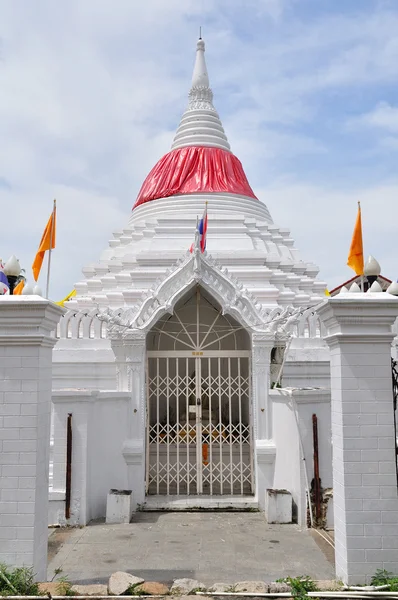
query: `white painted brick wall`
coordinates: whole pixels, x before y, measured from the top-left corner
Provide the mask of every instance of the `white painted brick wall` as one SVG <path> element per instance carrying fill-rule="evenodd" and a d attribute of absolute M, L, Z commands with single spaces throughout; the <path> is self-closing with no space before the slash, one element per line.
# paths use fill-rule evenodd
<path fill-rule="evenodd" d="M 2 296 L 0 300 L 0 493 L 0 561 L 13 566 L 25 565 L 32 566 L 39 580 L 46 580 L 47 555 L 48 462 L 50 427 L 52 348 L 56 340 L 49 336 L 64 311 L 47 300 L 34 296 Z"/>
<path fill-rule="evenodd" d="M 336 558 L 336 576 L 348 584 L 367 583 L 378 568 L 398 573 L 398 498 L 396 472 L 391 370 L 391 327 L 398 313 L 398 300 L 386 294 L 349 294 L 338 296 L 324 303 L 319 312 L 330 333 L 327 341 L 331 350 L 331 374 L 333 463 Z"/>
<path fill-rule="evenodd" d="M 50 492 L 52 523 L 65 524 L 66 437 L 67 415 L 72 413 L 72 482 L 70 519 L 67 523 L 71 525 L 85 525 L 90 519 L 105 516 L 107 494 L 111 488 L 129 489 L 127 464 L 120 450 L 128 435 L 130 425 L 127 417 L 131 400 L 131 392 L 97 392 L 90 390 L 60 390 L 53 392 L 54 427 L 53 468 L 53 486 Z M 103 440 L 110 430 L 113 434 L 104 448 Z M 141 477 L 138 481 L 141 486 Z"/>

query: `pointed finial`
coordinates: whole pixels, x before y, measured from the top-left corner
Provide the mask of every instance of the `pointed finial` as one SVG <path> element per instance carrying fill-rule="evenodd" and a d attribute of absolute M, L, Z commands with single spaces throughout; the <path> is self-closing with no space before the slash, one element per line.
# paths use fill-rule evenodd
<path fill-rule="evenodd" d="M 199 40 L 203 39 L 202 38 L 202 33 L 201 35 L 202 29 L 201 25 L 199 28 Z"/>
<path fill-rule="evenodd" d="M 356 282 L 354 281 L 349 289 L 349 292 L 352 293 L 359 293 L 361 292 L 360 288 Z"/>
<path fill-rule="evenodd" d="M 367 294 L 368 293 L 378 293 L 383 292 L 383 291 L 380 285 L 377 281 L 374 281 L 368 290 Z"/>
<path fill-rule="evenodd" d="M 398 296 L 398 282 L 392 282 L 386 291 L 390 294 L 396 296 Z"/>
<path fill-rule="evenodd" d="M 209 88 L 209 79 L 204 55 L 205 51 L 205 44 L 202 38 L 200 36 L 197 44 L 197 48 L 196 57 L 192 80 L 192 87 L 202 87 Z"/>

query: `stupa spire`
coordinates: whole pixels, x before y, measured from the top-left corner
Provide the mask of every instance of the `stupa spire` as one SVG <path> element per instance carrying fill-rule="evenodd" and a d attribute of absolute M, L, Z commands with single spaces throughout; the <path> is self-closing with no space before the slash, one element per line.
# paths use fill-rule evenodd
<path fill-rule="evenodd" d="M 209 79 L 205 59 L 205 44 L 202 38 L 200 37 L 197 42 L 196 58 L 194 68 L 192 79 L 192 88 L 203 87 L 209 88 Z"/>
<path fill-rule="evenodd" d="M 172 150 L 183 147 L 192 146 L 201 146 L 216 147 L 230 151 L 230 147 L 218 114 L 213 104 L 213 94 L 210 85 L 208 73 L 205 58 L 205 41 L 200 37 L 197 42 L 196 54 L 188 105 L 186 110 L 183 115 L 172 145 Z"/>
<path fill-rule="evenodd" d="M 226 193 L 253 198 L 257 198 L 249 184 L 240 161 L 233 155 L 218 114 L 213 104 L 213 97 L 205 61 L 205 43 L 200 37 L 197 43 L 196 56 L 188 105 L 182 117 L 170 151 L 158 161 L 146 178 L 139 192 L 134 208 L 152 200 L 179 195 L 191 195 L 201 193 L 217 194 Z"/>

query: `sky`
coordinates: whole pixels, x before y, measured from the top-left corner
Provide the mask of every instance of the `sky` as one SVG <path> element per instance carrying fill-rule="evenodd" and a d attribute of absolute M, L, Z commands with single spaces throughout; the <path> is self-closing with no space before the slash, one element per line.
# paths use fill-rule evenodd
<path fill-rule="evenodd" d="M 14 253 L 32 281 L 31 265 L 55 197 L 57 201 L 57 247 L 53 254 L 50 297 L 60 301 L 82 277 L 81 268 L 98 260 L 114 231 L 126 225 L 139 188 L 152 166 L 168 151 L 187 100 L 200 24 L 206 44 L 206 57 L 215 104 L 234 153 L 240 159 L 255 194 L 267 205 L 276 224 L 290 229 L 302 259 L 318 264 L 321 278 L 330 289 L 354 275 L 346 263 L 359 200 L 361 204 L 365 255 L 371 254 L 380 262 L 384 276 L 398 279 L 396 243 L 398 223 L 398 5 L 397 0 L 166 0 L 34 0 L 0 0 L 0 195 L 1 221 L 0 256 L 5 260 Z M 45 267 L 39 283 L 45 288 Z"/>

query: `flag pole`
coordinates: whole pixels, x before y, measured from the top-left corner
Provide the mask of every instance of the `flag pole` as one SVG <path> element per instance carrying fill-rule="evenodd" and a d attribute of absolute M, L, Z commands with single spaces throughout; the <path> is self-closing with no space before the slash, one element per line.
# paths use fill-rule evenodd
<path fill-rule="evenodd" d="M 362 271 L 360 283 L 361 283 L 360 287 L 362 294 L 364 291 L 364 275 L 363 271 Z M 361 208 L 360 201 L 358 201 L 358 208 L 361 215 Z M 361 230 L 362 228 L 362 217 L 361 219 Z"/>
<path fill-rule="evenodd" d="M 50 244 L 49 252 L 48 257 L 47 284 L 46 282 L 46 297 L 48 300 L 49 296 L 49 287 L 50 275 L 51 261 L 52 243 L 53 245 L 54 229 L 55 214 L 56 206 L 56 200 L 54 199 L 52 215 L 51 223 Z"/>

